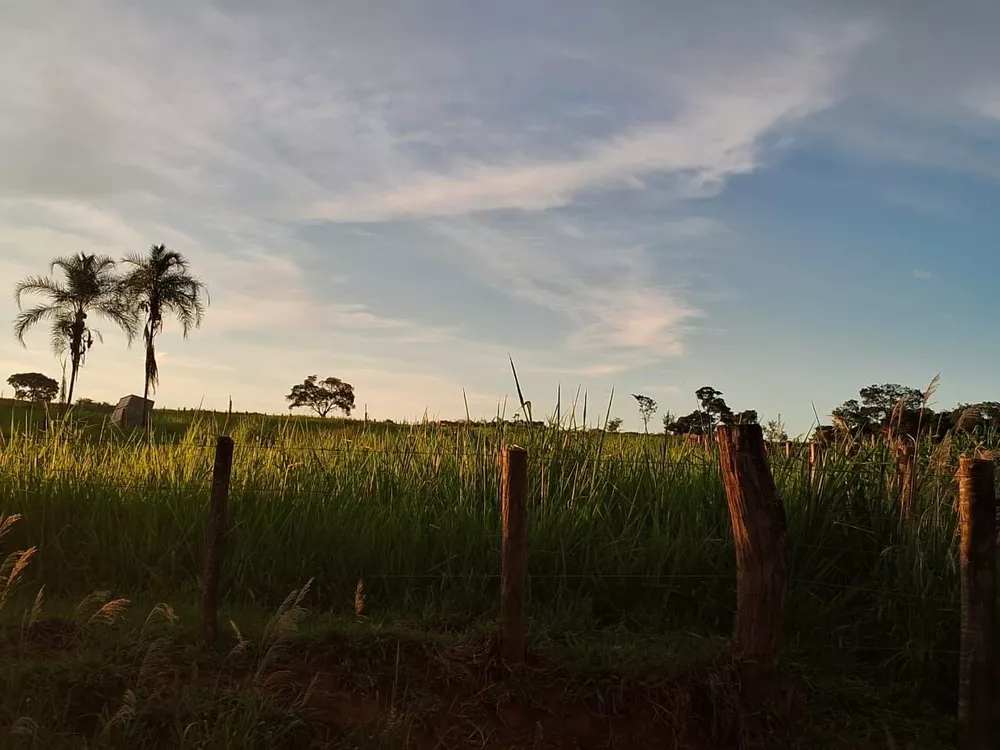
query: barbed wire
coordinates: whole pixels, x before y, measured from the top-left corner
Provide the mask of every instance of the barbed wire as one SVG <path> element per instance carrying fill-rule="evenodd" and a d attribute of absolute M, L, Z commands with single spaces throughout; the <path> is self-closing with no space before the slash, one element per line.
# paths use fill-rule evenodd
<path fill-rule="evenodd" d="M 76 488 L 79 494 L 83 494 L 98 490 L 106 492 L 123 492 L 154 491 L 158 493 L 167 493 L 172 492 L 196 494 L 210 492 L 211 487 L 190 485 L 153 485 L 137 483 L 129 484 L 117 484 L 88 482 L 80 485 Z M 14 487 L 12 491 L 17 492 L 35 494 L 44 494 L 45 490 L 22 487 Z"/>
<path fill-rule="evenodd" d="M 345 454 L 376 455 L 398 458 L 417 457 L 427 457 L 444 459 L 471 458 L 492 462 L 498 460 L 502 453 L 502 449 L 469 451 L 444 448 L 437 450 L 415 450 L 407 447 L 383 448 L 360 446 L 289 446 L 274 450 L 275 453 Z M 545 465 L 597 463 L 631 465 L 647 467 L 674 467 L 694 465 L 718 468 L 718 461 L 696 456 L 683 455 L 678 457 L 653 455 L 641 457 L 629 457 L 610 455 L 563 452 L 547 454 L 528 453 L 529 463 Z M 857 467 L 869 465 L 884 469 L 896 469 L 895 464 L 880 464 L 870 463 L 839 467 L 821 466 L 814 469 L 819 472 L 851 472 Z M 234 446 L 234 454 L 259 450 L 260 446 L 245 443 Z M 207 448 L 215 446 L 186 443 L 173 445 L 169 447 L 190 447 Z M 38 454 L 25 453 L 21 454 L 24 458 L 38 458 Z M 275 446 L 263 446 L 270 450 Z"/>
<path fill-rule="evenodd" d="M 490 447 L 468 450 L 458 441 L 453 445 L 431 450 L 417 449 L 402 445 L 386 447 L 353 444 L 349 441 L 342 445 L 302 445 L 261 435 L 235 444 L 234 451 L 244 454 L 258 452 L 358 455 L 378 455 L 400 460 L 415 457 L 435 458 L 442 460 L 457 458 L 491 462 L 497 459 L 504 446 L 499 440 L 491 446 L 489 439 L 476 442 Z M 529 461 L 535 464 L 548 465 L 565 463 L 576 464 L 626 465 L 646 468 L 677 469 L 696 466 L 718 470 L 718 452 L 714 449 L 699 449 L 693 446 L 681 452 L 650 451 L 638 456 L 607 455 L 601 452 L 579 453 L 574 448 L 596 449 L 593 440 L 570 441 L 563 451 L 544 453 L 529 453 Z M 899 473 L 899 463 L 891 457 L 881 460 L 860 460 L 844 455 L 848 463 L 843 466 L 828 466 L 829 452 L 816 466 L 802 449 L 791 456 L 783 456 L 772 449 L 771 456 L 772 471 L 781 474 L 786 467 L 800 465 L 818 476 L 855 475 L 870 467 L 881 473 Z M 109 445 L 96 440 L 55 435 L 19 435 L 6 439 L 0 434 L 0 446 L 29 447 L 48 444 L 69 445 L 74 444 Z M 127 439 L 114 445 L 149 449 L 191 449 L 206 450 L 216 447 L 213 441 L 144 441 Z M 945 468 L 956 469 L 954 461 L 948 461 Z M 916 467 L 920 474 L 920 465 L 919 460 Z"/>
<path fill-rule="evenodd" d="M 6 473 L 0 466 L 0 479 L 5 479 L 15 488 L 45 483 L 59 484 L 61 490 L 75 483 L 62 481 L 68 476 L 78 480 L 75 484 L 80 491 L 93 489 L 116 490 L 134 489 L 172 491 L 208 491 L 212 485 L 178 484 L 170 480 L 163 479 L 120 482 L 104 481 L 95 481 L 93 477 L 106 477 L 106 473 L 97 471 L 91 474 L 86 474 L 87 467 L 44 467 L 32 467 L 26 473 L 21 466 L 17 473 Z M 236 475 L 230 481 L 230 492 L 254 493 L 275 495 L 326 496 L 340 493 L 347 489 L 356 489 L 356 485 L 334 483 L 319 489 L 312 489 L 301 486 L 307 480 L 312 486 L 317 484 L 317 477 L 297 477 L 294 473 L 277 480 L 286 483 L 279 487 L 262 486 L 249 483 L 248 477 Z M 541 497 L 529 498 L 529 502 L 543 504 L 550 502 L 553 496 L 560 497 L 561 482 L 533 480 L 529 484 Z M 576 499 L 595 496 L 584 487 L 573 494 Z M 212 477 L 212 466 L 206 466 L 203 471 L 196 472 L 207 479 Z M 499 475 L 486 482 L 485 486 L 499 487 Z M 822 493 L 822 477 L 818 477 L 814 483 L 816 491 Z M 628 496 L 627 491 L 614 488 L 611 495 Z M 338 476 L 335 471 L 320 476 L 334 479 Z M 485 485 L 477 483 L 476 488 Z M 375 485 L 380 484 L 376 478 Z M 372 484 L 366 480 L 364 484 Z"/>
<path fill-rule="evenodd" d="M 150 441 L 129 439 L 121 440 L 103 440 L 87 437 L 78 439 L 61 436 L 46 436 L 42 437 L 28 436 L 19 433 L 16 437 L 9 437 L 0 433 L 0 449 L 12 446 L 18 447 L 51 444 L 63 447 L 73 447 L 83 445 L 104 447 L 108 446 L 159 449 L 179 448 L 181 447 L 207 449 L 216 447 L 216 442 L 166 441 Z"/>

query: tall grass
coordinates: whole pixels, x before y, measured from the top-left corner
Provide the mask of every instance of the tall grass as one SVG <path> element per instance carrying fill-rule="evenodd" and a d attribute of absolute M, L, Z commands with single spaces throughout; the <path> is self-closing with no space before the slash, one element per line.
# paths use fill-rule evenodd
<path fill-rule="evenodd" d="M 720 633 L 729 627 L 734 599 L 734 557 L 730 526 L 716 457 L 702 448 L 660 436 L 617 435 L 542 427 L 330 424 L 293 420 L 201 415 L 166 442 L 62 427 L 44 435 L 14 430 L 0 447 L 0 515 L 20 513 L 24 520 L 10 533 L 18 547 L 39 546 L 31 573 L 51 597 L 106 590 L 159 599 L 190 594 L 199 584 L 214 438 L 225 427 L 236 443 L 223 588 L 223 599 L 274 604 L 310 577 L 315 606 L 350 611 L 362 583 L 366 610 L 454 620 L 496 612 L 500 537 L 498 450 L 514 441 L 529 450 L 529 562 L 531 608 L 537 617 L 567 617 L 599 627 L 656 628 L 666 623 Z M 950 663 L 959 636 L 953 464 L 963 446 L 922 444 L 914 517 L 902 528 L 892 487 L 894 462 L 885 444 L 856 445 L 851 455 L 830 451 L 818 486 L 811 483 L 802 457 L 774 456 L 772 468 L 787 510 L 794 549 L 788 623 L 793 642 L 801 646 L 844 646 L 913 660 Z"/>

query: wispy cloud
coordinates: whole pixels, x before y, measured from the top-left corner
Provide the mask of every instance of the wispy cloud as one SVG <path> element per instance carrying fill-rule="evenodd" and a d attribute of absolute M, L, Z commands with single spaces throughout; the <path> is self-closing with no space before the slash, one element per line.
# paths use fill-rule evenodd
<path fill-rule="evenodd" d="M 934 277 L 931 272 L 925 270 L 915 269 L 912 273 L 913 277 L 917 279 L 924 280 L 928 280 Z"/>
<path fill-rule="evenodd" d="M 480 219 L 440 220 L 434 224 L 434 230 L 461 254 L 456 259 L 476 270 L 478 274 L 514 295 L 564 316 L 571 324 L 570 333 L 563 343 L 569 352 L 591 359 L 591 365 L 627 369 L 681 354 L 683 337 L 688 321 L 701 315 L 701 311 L 679 300 L 676 291 L 662 281 L 644 246 L 622 247 L 603 243 L 599 232 L 586 240 L 557 241 L 556 231 L 543 218 L 530 225 L 504 231 Z"/>
<path fill-rule="evenodd" d="M 831 101 L 831 88 L 856 47 L 867 38 L 857 27 L 823 38 L 792 38 L 786 46 L 740 71 L 731 71 L 728 81 L 687 81 L 673 93 L 679 98 L 680 113 L 672 121 L 651 123 L 600 141 L 580 142 L 576 158 L 555 161 L 511 155 L 511 164 L 464 164 L 448 172 L 419 176 L 400 187 L 394 185 L 375 192 L 353 190 L 304 208 L 302 218 L 355 222 L 369 222 L 433 216 L 450 216 L 497 209 L 541 210 L 568 204 L 581 191 L 614 187 L 642 187 L 638 179 L 647 174 L 672 173 L 676 197 L 706 196 L 718 191 L 728 177 L 752 171 L 759 164 L 759 139 L 778 125 L 826 107 Z"/>

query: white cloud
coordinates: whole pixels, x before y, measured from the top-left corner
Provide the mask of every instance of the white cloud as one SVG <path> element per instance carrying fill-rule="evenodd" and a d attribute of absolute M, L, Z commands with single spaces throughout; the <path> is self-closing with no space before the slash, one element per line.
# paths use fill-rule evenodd
<path fill-rule="evenodd" d="M 676 195 L 682 197 L 715 193 L 729 176 L 753 171 L 758 164 L 758 140 L 778 125 L 826 107 L 831 101 L 832 89 L 855 48 L 869 37 L 854 25 L 825 38 L 793 37 L 786 45 L 737 71 L 730 71 L 723 81 L 686 80 L 673 94 L 681 99 L 679 115 L 671 121 L 647 124 L 601 141 L 580 143 L 578 157 L 562 161 L 536 160 L 513 154 L 509 164 L 470 164 L 448 172 L 422 175 L 400 186 L 391 185 L 370 194 L 354 189 L 302 209 L 303 218 L 351 222 L 369 222 L 432 216 L 450 216 L 497 209 L 539 210 L 568 204 L 576 194 L 587 189 L 627 186 L 641 190 L 640 176 L 659 173 L 672 173 L 677 180 Z"/>
<path fill-rule="evenodd" d="M 538 223 L 515 231 L 499 229 L 474 219 L 440 220 L 433 225 L 436 232 L 456 247 L 456 259 L 509 293 L 565 316 L 572 323 L 572 332 L 563 343 L 568 353 L 590 359 L 590 366 L 611 367 L 618 371 L 675 356 L 683 351 L 682 340 L 687 322 L 702 312 L 680 301 L 670 287 L 657 281 L 655 268 L 644 246 L 620 247 L 606 243 L 600 233 L 586 240 L 575 238 L 568 243 L 554 240 L 561 224 L 554 229 L 542 218 Z"/>
<path fill-rule="evenodd" d="M 933 278 L 932 273 L 925 270 L 915 269 L 912 273 L 913 277 L 917 279 L 926 280 Z"/>

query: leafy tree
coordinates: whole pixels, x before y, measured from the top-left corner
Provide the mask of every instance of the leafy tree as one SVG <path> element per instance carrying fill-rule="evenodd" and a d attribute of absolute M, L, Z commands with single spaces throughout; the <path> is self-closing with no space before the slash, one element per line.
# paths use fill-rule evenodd
<path fill-rule="evenodd" d="M 325 418 L 332 410 L 339 410 L 349 416 L 355 405 L 355 399 L 353 386 L 336 377 L 329 377 L 317 383 L 317 375 L 311 375 L 305 379 L 303 383 L 293 386 L 290 393 L 285 397 L 289 404 L 289 409 L 304 407 L 311 409 L 319 416 Z"/>
<path fill-rule="evenodd" d="M 669 434 L 676 420 L 675 416 L 669 411 L 665 411 L 662 417 L 662 423 L 664 432 Z"/>
<path fill-rule="evenodd" d="M 664 422 L 664 429 L 673 434 L 713 435 L 715 427 L 719 424 L 749 424 L 758 422 L 758 413 L 754 410 L 745 410 L 735 415 L 723 398 L 722 392 L 710 386 L 704 386 L 695 391 L 695 395 L 702 407 L 669 423 Z"/>
<path fill-rule="evenodd" d="M 718 423 L 729 424 L 735 422 L 735 416 L 722 397 L 722 392 L 710 386 L 703 386 L 694 393 L 701 406 L 701 410 L 709 417 L 708 432 Z"/>
<path fill-rule="evenodd" d="M 103 401 L 99 401 L 89 398 L 78 398 L 76 402 L 77 406 L 83 406 L 96 409 L 107 410 L 113 409 L 114 407 L 111 403 Z"/>
<path fill-rule="evenodd" d="M 618 417 L 614 417 L 609 420 L 606 425 L 606 431 L 610 433 L 618 433 L 623 423 L 622 418 Z"/>
<path fill-rule="evenodd" d="M 835 427 L 831 425 L 818 425 L 815 428 L 811 437 L 812 441 L 821 444 L 832 444 L 836 442 L 836 436 L 837 432 Z"/>
<path fill-rule="evenodd" d="M 146 400 L 144 422 L 149 423 L 148 403 L 149 395 L 158 385 L 159 375 L 155 352 L 155 338 L 162 330 L 164 316 L 174 316 L 181 325 L 182 335 L 186 339 L 191 329 L 200 327 L 208 299 L 207 290 L 203 283 L 190 273 L 187 261 L 182 254 L 161 244 L 151 246 L 145 255 L 131 254 L 122 260 L 130 269 L 122 280 L 122 287 L 126 298 L 136 317 L 144 317 L 143 336 L 145 351 L 145 378 L 143 395 Z"/>
<path fill-rule="evenodd" d="M 59 382 L 40 373 L 22 373 L 12 375 L 7 381 L 14 389 L 16 399 L 37 402 L 51 402 L 59 393 Z"/>
<path fill-rule="evenodd" d="M 651 419 L 657 410 L 658 406 L 656 401 L 649 396 L 638 394 L 632 394 L 637 403 L 640 417 L 643 422 L 645 431 L 648 433 L 648 424 Z"/>
<path fill-rule="evenodd" d="M 91 314 L 107 319 L 120 327 L 126 334 L 130 344 L 134 337 L 137 324 L 134 316 L 122 299 L 119 280 L 115 273 L 115 262 L 109 257 L 90 254 L 80 254 L 75 256 L 57 258 L 50 263 L 50 271 L 60 270 L 64 278 L 56 279 L 46 276 L 31 276 L 15 285 L 15 298 L 20 312 L 14 323 L 14 335 L 22 345 L 27 331 L 40 322 L 49 321 L 52 346 L 58 356 L 69 351 L 70 377 L 65 402 L 70 405 L 80 369 L 96 338 L 101 339 L 100 332 L 90 327 L 88 319 Z M 47 300 L 26 310 L 22 307 L 23 295 L 36 295 Z"/>
<path fill-rule="evenodd" d="M 854 435 L 872 435 L 885 433 L 891 428 L 905 434 L 914 434 L 922 416 L 927 416 L 929 410 L 924 409 L 924 393 L 918 389 L 890 383 L 881 385 L 872 385 L 859 390 L 860 399 L 850 399 L 831 412 L 836 430 Z"/>
<path fill-rule="evenodd" d="M 989 401 L 972 404 L 960 404 L 949 414 L 950 420 L 955 429 L 965 432 L 985 432 L 1000 429 L 1000 402 Z"/>
<path fill-rule="evenodd" d="M 689 414 L 677 418 L 668 425 L 664 425 L 666 431 L 675 435 L 682 435 L 686 434 L 703 435 L 708 434 L 708 420 L 705 414 L 699 410 L 695 410 Z"/>
<path fill-rule="evenodd" d="M 779 415 L 778 419 L 767 421 L 764 430 L 764 435 L 766 440 L 773 443 L 782 443 L 788 440 L 788 435 L 782 422 Z"/>

